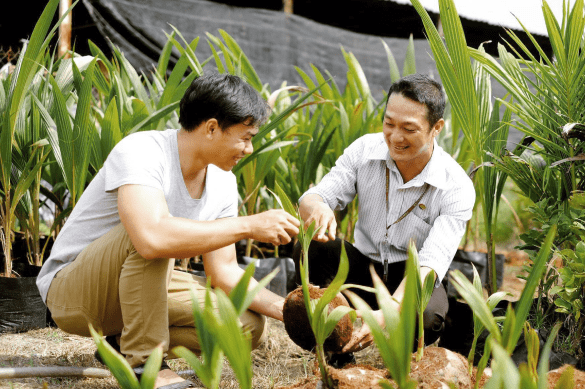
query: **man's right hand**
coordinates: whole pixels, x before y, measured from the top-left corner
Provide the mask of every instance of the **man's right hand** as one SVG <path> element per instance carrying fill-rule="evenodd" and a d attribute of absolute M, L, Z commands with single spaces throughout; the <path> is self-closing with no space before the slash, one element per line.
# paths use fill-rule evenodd
<path fill-rule="evenodd" d="M 315 222 L 315 228 L 317 232 L 313 239 L 320 242 L 326 242 L 330 240 L 335 240 L 336 230 L 337 226 L 335 216 L 333 210 L 323 200 L 318 194 L 310 194 L 304 197 L 299 207 L 300 214 L 304 221 L 307 227 L 313 222 Z"/>
<path fill-rule="evenodd" d="M 251 223 L 250 228 L 251 238 L 255 240 L 276 245 L 283 245 L 289 243 L 299 232 L 300 222 L 294 217 L 283 210 L 276 209 L 249 216 Z"/>

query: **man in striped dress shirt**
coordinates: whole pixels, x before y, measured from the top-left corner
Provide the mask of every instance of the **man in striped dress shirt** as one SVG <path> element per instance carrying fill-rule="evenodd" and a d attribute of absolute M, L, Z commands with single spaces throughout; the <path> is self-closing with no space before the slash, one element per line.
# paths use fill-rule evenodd
<path fill-rule="evenodd" d="M 455 160 L 438 146 L 435 139 L 443 128 L 445 100 L 440 84 L 426 76 L 415 74 L 400 79 L 390 87 L 382 132 L 364 135 L 351 144 L 320 183 L 306 192 L 299 200 L 301 216 L 307 225 L 314 221 L 319 229 L 310 247 L 309 256 L 310 281 L 315 285 L 326 286 L 333 280 L 338 268 L 342 241 L 335 236 L 337 226 L 334 211 L 343 209 L 358 195 L 358 218 L 354 233 L 355 244 L 344 242 L 351 268 L 346 283 L 373 286 L 369 268 L 371 263 L 385 283 L 398 306 L 404 294 L 404 273 L 409 241 L 414 240 L 418 251 L 422 278 L 433 270 L 435 279 L 435 290 L 424 313 L 425 343 L 430 344 L 437 340 L 444 328 L 444 320 L 448 307 L 446 292 L 441 282 L 447 271 L 465 230 L 466 223 L 471 217 L 475 199 L 475 192 L 471 180 Z M 343 351 L 352 353 L 370 345 L 373 339 L 368 328 L 365 324 Z M 374 294 L 358 290 L 353 290 L 371 306 L 380 324 L 385 325 Z M 330 361 L 335 367 L 352 360 L 353 354 Z M 293 256 L 297 264 L 300 259 L 300 249 L 297 245 Z M 301 279 L 297 270 L 297 283 Z"/>

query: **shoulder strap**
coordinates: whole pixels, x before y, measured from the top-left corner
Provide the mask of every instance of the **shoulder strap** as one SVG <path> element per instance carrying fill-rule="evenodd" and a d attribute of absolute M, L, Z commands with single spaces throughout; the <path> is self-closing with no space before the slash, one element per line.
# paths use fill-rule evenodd
<path fill-rule="evenodd" d="M 415 202 L 394 222 L 387 226 L 387 230 L 393 225 L 398 223 L 402 220 L 417 206 L 424 196 L 428 190 L 430 186 L 428 183 L 425 183 L 425 188 L 423 192 Z M 388 214 L 388 210 L 389 204 L 388 206 L 389 183 L 389 170 L 386 166 L 386 200 L 385 198 L 386 204 L 386 215 Z"/>

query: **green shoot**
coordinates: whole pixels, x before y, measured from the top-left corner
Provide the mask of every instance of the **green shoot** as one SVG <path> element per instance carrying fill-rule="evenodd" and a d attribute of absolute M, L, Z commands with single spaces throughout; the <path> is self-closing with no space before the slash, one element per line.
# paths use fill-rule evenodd
<path fill-rule="evenodd" d="M 241 279 L 228 296 L 220 289 L 215 289 L 217 307 L 212 300 L 211 286 L 209 280 L 206 289 L 205 299 L 203 307 L 193 293 L 193 312 L 197 334 L 200 344 L 201 360 L 193 352 L 181 346 L 173 349 L 173 353 L 185 359 L 193 368 L 199 378 L 207 388 L 218 388 L 221 375 L 223 356 L 227 357 L 241 388 L 247 389 L 252 388 L 252 374 L 251 347 L 249 334 L 244 332 L 238 320 L 239 316 L 248 308 L 259 291 L 266 286 L 275 275 L 278 270 L 272 272 L 261 280 L 255 288 L 249 290 L 249 284 L 255 269 L 255 264 L 251 263 L 246 269 Z"/>
<path fill-rule="evenodd" d="M 162 362 L 163 352 L 160 345 L 155 348 L 147 360 L 144 369 L 144 373 L 142 374 L 140 384 L 132 368 L 123 356 L 116 352 L 112 346 L 95 330 L 90 323 L 89 329 L 102 359 L 117 380 L 121 388 L 126 389 L 150 389 L 154 388 L 155 382 Z"/>
<path fill-rule="evenodd" d="M 417 295 L 416 274 L 418 270 L 415 264 L 415 258 L 416 248 L 412 241 L 409 246 L 406 270 L 406 284 L 404 296 L 399 313 L 392 305 L 392 297 L 377 274 L 372 270 L 375 291 L 379 306 L 383 313 L 386 327 L 382 328 L 374 316 L 370 307 L 358 296 L 351 292 L 346 292 L 356 308 L 362 312 L 362 317 L 370 328 L 376 345 L 390 374 L 400 389 L 414 389 L 418 384 L 409 377 L 413 342 L 414 342 L 414 327 L 416 315 L 416 301 Z M 380 385 L 384 388 L 392 388 L 389 382 L 381 382 Z"/>

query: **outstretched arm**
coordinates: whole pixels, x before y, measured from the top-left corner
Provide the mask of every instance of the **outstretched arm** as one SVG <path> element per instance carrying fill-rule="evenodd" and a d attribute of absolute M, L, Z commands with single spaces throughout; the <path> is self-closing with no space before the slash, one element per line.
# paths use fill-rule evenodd
<path fill-rule="evenodd" d="M 228 294 L 229 294 L 242 277 L 244 270 L 238 266 L 235 247 L 233 244 L 209 253 L 202 256 L 206 275 L 210 279 L 212 287 L 218 287 Z M 263 315 L 282 321 L 283 317 L 282 311 L 283 309 L 284 299 L 264 287 L 256 296 L 249 309 Z M 249 290 L 253 288 L 259 283 L 253 278 L 250 281 Z"/>
<path fill-rule="evenodd" d="M 211 252 L 230 245 L 240 240 L 249 238 L 260 241 L 277 245 L 289 243 L 293 237 L 298 233 L 300 224 L 296 218 L 281 210 L 273 210 L 250 216 L 221 219 L 210 221 L 197 221 L 171 216 L 163 193 L 160 189 L 139 185 L 123 185 L 118 190 L 118 209 L 121 221 L 137 251 L 146 259 L 167 258 L 186 258 Z"/>

